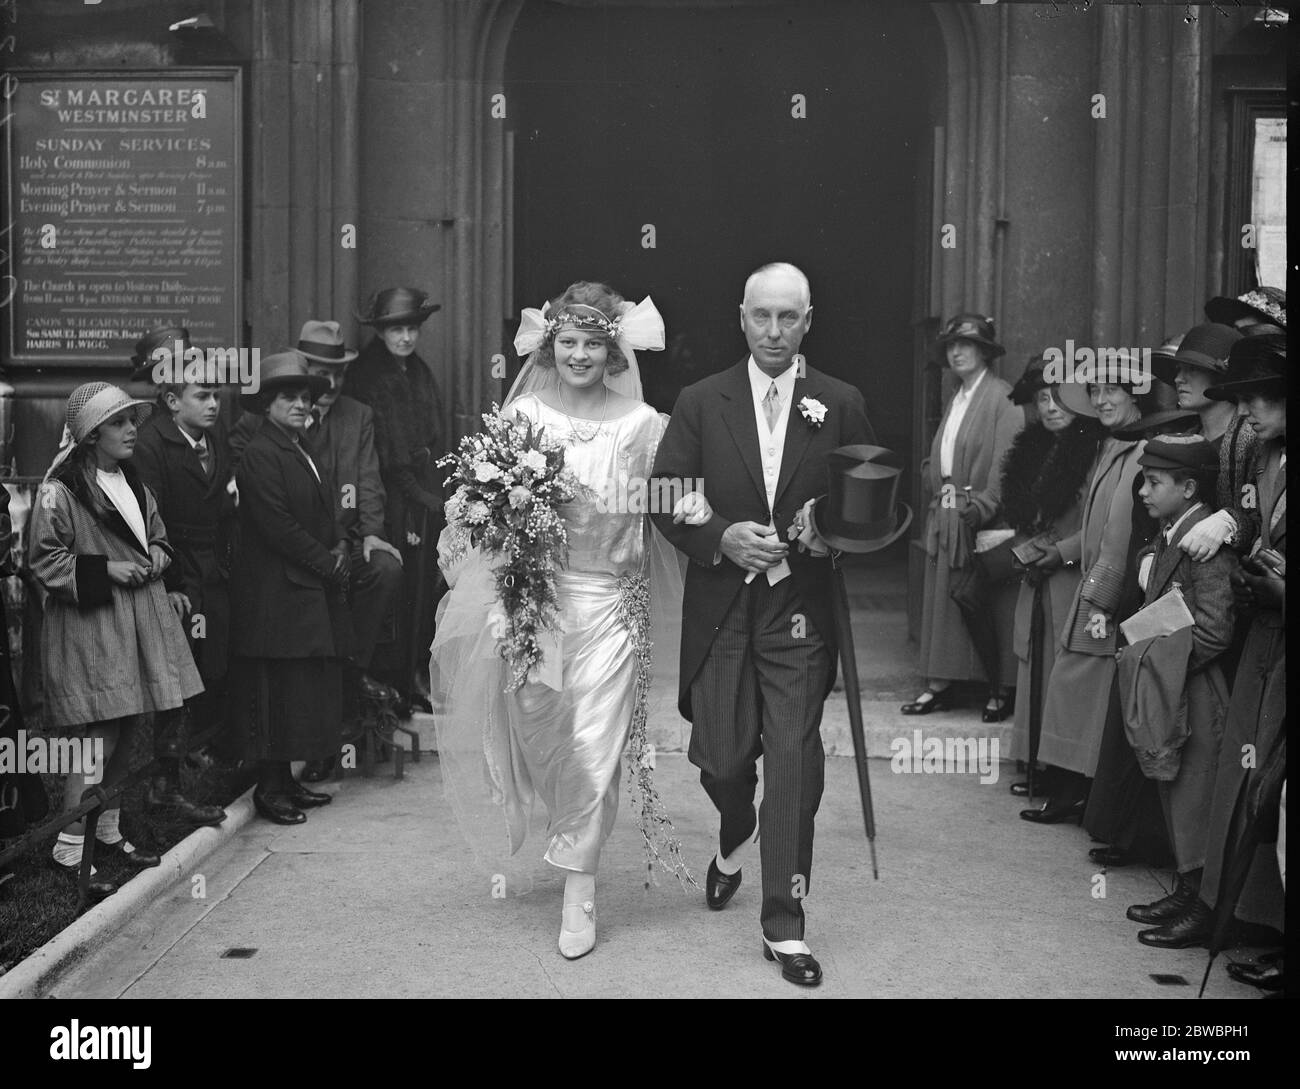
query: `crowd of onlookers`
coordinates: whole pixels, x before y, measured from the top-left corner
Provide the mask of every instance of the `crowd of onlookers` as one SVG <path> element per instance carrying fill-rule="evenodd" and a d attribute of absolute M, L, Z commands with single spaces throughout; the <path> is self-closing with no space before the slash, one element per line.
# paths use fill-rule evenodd
<path fill-rule="evenodd" d="M 1286 319 L 1284 293 L 1268 288 L 1206 303 L 1206 321 L 1151 351 L 1097 350 L 1086 367 L 1062 367 L 1062 353 L 1049 351 L 1031 362 L 1013 389 L 989 370 L 1002 351 L 989 318 L 962 314 L 947 324 L 938 344 L 960 385 L 943 415 L 924 472 L 931 499 L 924 535 L 928 556 L 920 660 L 929 685 L 901 711 L 917 716 L 954 704 L 955 682 L 987 683 L 986 722 L 1014 717 L 1013 754 L 1029 772 L 1011 793 L 1043 800 L 1020 818 L 1043 825 L 1076 820 L 1100 843 L 1089 854 L 1101 866 L 1172 865 L 1176 879 L 1167 897 L 1127 909 L 1141 943 L 1162 949 L 1223 942 L 1250 923 L 1265 940 L 1283 929 L 1285 762 Z M 1283 985 L 1281 956 L 1228 967 L 1235 977 L 1274 991 Z"/>
<path fill-rule="evenodd" d="M 440 407 L 431 371 L 415 350 L 422 324 L 439 306 L 411 288 L 376 292 L 358 318 L 376 332 L 363 352 L 346 348 L 337 321 L 307 321 L 295 348 L 263 357 L 237 394 L 242 412 L 232 428 L 222 419 L 222 385 L 234 380 L 215 355 L 195 348 L 182 326 L 154 329 L 135 345 L 133 380 L 151 382 L 155 396 L 141 400 L 107 381 L 82 384 L 69 396 L 60 448 L 34 495 L 25 534 L 28 581 L 39 597 L 39 719 L 43 734 L 93 740 L 103 757 L 102 767 L 65 768 L 64 810 L 76 809 L 86 789 L 100 781 L 107 790 L 127 775 L 140 730 L 151 729 L 154 754 L 144 800 L 195 826 L 222 823 L 222 807 L 194 802 L 182 789 L 182 762 L 194 737 L 215 736 L 215 755 L 255 771 L 254 805 L 262 817 L 295 825 L 333 796 L 308 786 L 330 775 L 346 741 L 359 735 L 364 708 L 382 705 L 403 715 L 428 702 L 425 662 L 438 586 L 435 544 L 442 524 Z M 120 854 L 132 870 L 157 865 L 160 857 L 122 836 L 118 797 L 96 817 L 94 858 Z M 66 825 L 53 848 L 53 864 L 76 876 L 85 850 L 85 821 Z M 37 821 L 47 809 L 38 776 L 13 776 L 14 812 Z M 4 674 L 11 730 L 21 710 L 6 658 Z M 106 895 L 115 887 L 92 873 L 92 895 Z M 291 773 L 292 761 L 307 762 L 300 778 Z"/>

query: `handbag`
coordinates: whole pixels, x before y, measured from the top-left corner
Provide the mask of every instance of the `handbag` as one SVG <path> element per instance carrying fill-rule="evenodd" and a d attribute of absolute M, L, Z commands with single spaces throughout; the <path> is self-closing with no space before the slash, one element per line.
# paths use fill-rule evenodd
<path fill-rule="evenodd" d="M 1015 534 L 1006 538 L 991 548 L 984 551 L 976 551 L 974 559 L 985 581 L 989 584 L 994 585 L 1006 582 L 1023 574 L 1025 569 L 1018 563 L 1014 551 L 1028 539 L 1025 535 Z"/>

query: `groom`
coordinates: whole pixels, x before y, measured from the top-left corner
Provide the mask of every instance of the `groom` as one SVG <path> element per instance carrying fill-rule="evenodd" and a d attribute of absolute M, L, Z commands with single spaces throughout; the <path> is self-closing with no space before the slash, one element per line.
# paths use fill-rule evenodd
<path fill-rule="evenodd" d="M 806 366 L 797 352 L 811 325 L 812 310 L 808 278 L 795 266 L 778 262 L 756 270 L 746 282 L 739 317 L 751 354 L 741 362 L 682 390 L 656 456 L 656 479 L 701 480 L 712 514 L 704 525 L 687 524 L 669 514 L 652 516 L 659 531 L 692 560 L 686 579 L 681 652 L 679 708 L 693 726 L 688 758 L 701 769 L 701 782 L 720 814 L 719 846 L 707 874 L 706 901 L 713 910 L 724 908 L 741 884 L 741 867 L 758 842 L 762 877 L 763 956 L 780 961 L 785 979 L 804 986 L 820 983 L 822 971 L 805 942 L 802 900 L 810 888 L 814 821 L 823 788 L 824 756 L 819 731 L 823 702 L 835 679 L 837 657 L 831 611 L 832 569 L 825 549 L 809 528 L 809 506 L 827 490 L 827 453 L 842 445 L 875 443 L 859 390 Z M 762 811 L 754 812 L 758 756 L 765 757 Z"/>

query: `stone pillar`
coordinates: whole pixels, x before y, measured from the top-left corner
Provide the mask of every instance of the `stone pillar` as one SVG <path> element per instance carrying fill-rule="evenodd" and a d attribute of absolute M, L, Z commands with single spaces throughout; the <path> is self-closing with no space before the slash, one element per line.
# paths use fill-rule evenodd
<path fill-rule="evenodd" d="M 268 353 L 295 343 L 301 323 L 309 318 L 347 320 L 357 299 L 357 250 L 342 247 L 344 224 L 359 224 L 358 72 L 360 55 L 360 14 L 357 0 L 323 0 L 310 4 L 285 4 L 270 0 L 254 0 L 250 144 L 251 154 L 250 216 L 251 278 L 248 303 L 251 344 Z"/>

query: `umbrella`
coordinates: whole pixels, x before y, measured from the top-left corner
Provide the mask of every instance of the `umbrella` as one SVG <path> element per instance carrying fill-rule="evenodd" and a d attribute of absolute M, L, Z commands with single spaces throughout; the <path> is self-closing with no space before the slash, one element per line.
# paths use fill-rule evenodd
<path fill-rule="evenodd" d="M 1214 920 L 1207 963 L 1200 990 L 1203 994 L 1215 957 L 1226 947 L 1236 906 L 1246 882 L 1258 845 L 1264 841 L 1264 835 L 1276 815 L 1283 782 L 1286 777 L 1286 751 L 1285 720 L 1282 721 L 1279 741 L 1268 750 L 1261 765 L 1254 774 L 1248 776 L 1238 793 L 1224 846 L 1224 861 L 1214 913 Z"/>
<path fill-rule="evenodd" d="M 839 645 L 859 787 L 863 811 L 865 829 L 870 848 L 873 877 L 878 880 L 878 870 L 875 843 L 876 834 L 861 708 L 861 697 L 846 586 L 838 552 L 831 551 L 836 591 L 832 595 L 833 618 Z"/>
<path fill-rule="evenodd" d="M 1030 699 L 1028 733 L 1028 797 L 1033 798 L 1035 794 L 1035 770 L 1041 733 L 1043 697 L 1044 634 L 1043 583 L 1041 577 L 1033 580 L 1033 591 L 1030 636 Z"/>

